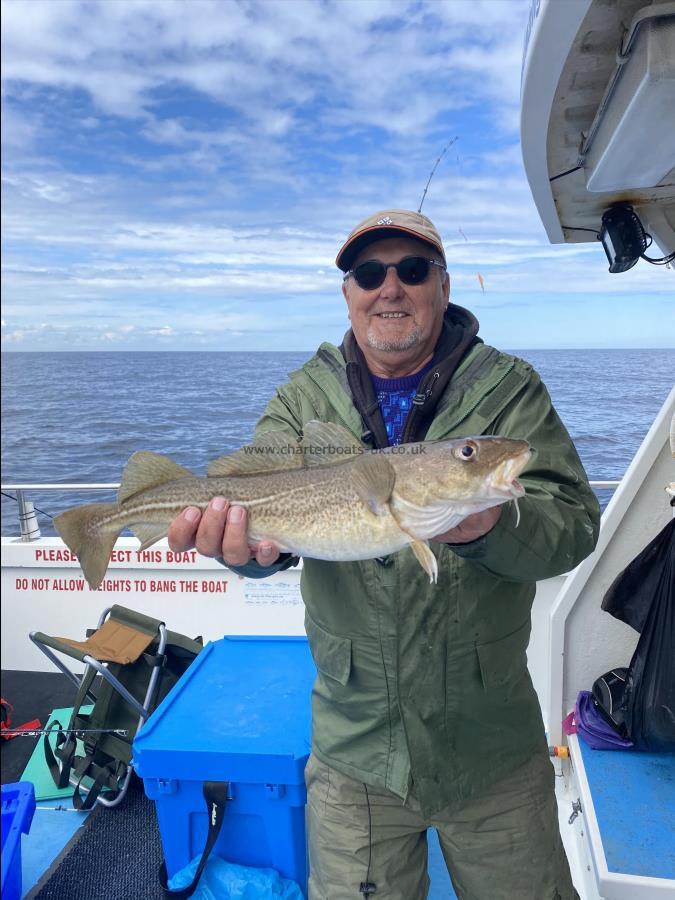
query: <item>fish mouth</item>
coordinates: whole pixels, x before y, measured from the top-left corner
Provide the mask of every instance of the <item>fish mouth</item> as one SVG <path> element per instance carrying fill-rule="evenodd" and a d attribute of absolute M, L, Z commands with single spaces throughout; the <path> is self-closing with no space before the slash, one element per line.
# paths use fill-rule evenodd
<path fill-rule="evenodd" d="M 507 460 L 500 465 L 495 473 L 494 486 L 498 491 L 503 493 L 512 498 L 518 498 L 524 496 L 525 490 L 523 486 L 517 477 L 522 471 L 528 463 L 531 456 L 531 450 L 528 448 L 518 455 Z"/>

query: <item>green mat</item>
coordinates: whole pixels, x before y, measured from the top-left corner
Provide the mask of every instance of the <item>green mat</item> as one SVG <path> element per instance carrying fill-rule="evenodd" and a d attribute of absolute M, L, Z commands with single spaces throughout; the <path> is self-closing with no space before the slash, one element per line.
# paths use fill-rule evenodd
<path fill-rule="evenodd" d="M 23 773 L 21 780 L 31 782 L 35 788 L 35 797 L 36 801 L 61 798 L 72 798 L 74 788 L 70 786 L 60 789 L 55 784 L 46 762 L 44 752 L 42 735 L 36 745 Z M 49 718 L 45 729 L 54 721 L 58 721 L 65 728 L 69 723 L 73 708 L 54 709 Z M 49 741 L 53 751 L 55 747 L 57 730 L 50 735 Z M 78 739 L 77 748 L 77 754 L 83 753 L 82 741 Z M 83 713 L 91 712 L 93 705 L 81 707 Z"/>

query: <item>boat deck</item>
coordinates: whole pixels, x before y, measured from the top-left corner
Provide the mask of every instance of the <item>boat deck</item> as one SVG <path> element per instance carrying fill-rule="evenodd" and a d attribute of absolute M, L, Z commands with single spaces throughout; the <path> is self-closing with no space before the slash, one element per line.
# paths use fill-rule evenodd
<path fill-rule="evenodd" d="M 85 821 L 87 813 L 67 812 L 55 809 L 52 801 L 44 801 L 37 804 L 36 811 L 29 836 L 23 838 L 22 851 L 22 874 L 23 896 L 29 895 L 41 879 L 58 860 L 64 849 Z M 429 835 L 429 859 L 428 868 L 431 884 L 428 900 L 455 900 L 456 896 L 452 888 L 442 855 L 435 830 L 430 830 Z"/>
<path fill-rule="evenodd" d="M 69 843 L 80 838 L 80 830 L 91 813 L 74 811 L 69 798 L 62 798 L 38 801 L 29 834 L 21 838 L 22 897 L 36 896 L 44 886 L 47 879 L 54 872 L 69 849 Z M 73 700 L 73 686 L 64 675 L 58 673 L 2 671 L 2 693 L 13 704 L 12 727 L 37 717 L 44 727 L 53 709 L 71 705 Z M 9 741 L 2 741 L 2 784 L 20 781 L 38 741 L 38 737 L 17 737 Z M 435 831 L 429 831 L 429 854 L 428 871 L 432 883 L 428 900 L 455 900 L 455 895 L 448 875 Z M 144 897 L 163 896 L 154 882 L 145 889 Z M 78 893 L 74 886 L 73 898 L 91 896 L 83 885 L 83 893 Z"/>
<path fill-rule="evenodd" d="M 672 839 L 675 828 L 675 754 L 653 754 L 630 752 L 594 751 L 573 735 L 570 740 L 574 783 L 568 786 L 567 796 L 559 796 L 561 827 L 581 900 L 670 896 L 675 887 L 675 845 Z M 38 801 L 29 836 L 22 838 L 22 896 L 36 897 L 65 854 L 71 841 L 79 839 L 88 814 L 73 811 L 68 798 Z M 38 716 L 45 723 L 53 706 L 72 702 L 72 687 L 61 674 L 3 672 L 3 694 L 17 698 L 19 685 L 23 686 L 22 703 L 16 702 L 14 724 Z M 435 831 L 430 829 L 428 869 L 431 880 L 430 900 L 451 900 L 455 897 Z M 16 738 L 10 742 L 3 742 L 2 783 L 19 781 L 38 738 Z M 587 829 L 587 854 L 595 872 L 580 872 L 571 832 Z M 571 828 L 567 822 L 570 800 L 580 796 L 583 815 Z M 154 896 L 155 884 L 147 885 L 147 897 Z M 25 687 L 32 689 L 34 701 L 27 700 Z"/>
<path fill-rule="evenodd" d="M 63 809 L 56 809 L 53 801 L 42 801 L 37 804 L 32 826 L 29 835 L 23 838 L 22 851 L 22 874 L 23 896 L 30 895 L 46 873 L 55 868 L 64 850 L 86 820 L 87 813 L 68 811 L 65 803 Z M 452 888 L 440 848 L 436 832 L 432 828 L 428 835 L 429 856 L 428 867 L 431 884 L 428 900 L 455 900 L 456 896 Z"/>

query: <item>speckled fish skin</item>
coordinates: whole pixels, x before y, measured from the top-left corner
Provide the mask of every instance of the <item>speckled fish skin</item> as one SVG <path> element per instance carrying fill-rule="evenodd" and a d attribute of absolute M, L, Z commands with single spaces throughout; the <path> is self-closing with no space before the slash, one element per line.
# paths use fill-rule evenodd
<path fill-rule="evenodd" d="M 530 457 L 529 445 L 525 441 L 485 436 L 396 446 L 382 451 L 370 451 L 353 445 L 345 447 L 345 461 L 306 464 L 306 457 L 289 456 L 289 467 L 260 471 L 270 461 L 231 463 L 228 456 L 212 464 L 244 473 L 196 477 L 164 456 L 142 452 L 133 455 L 126 467 L 117 504 L 94 504 L 69 510 L 55 519 L 56 528 L 66 544 L 77 555 L 90 586 L 97 587 L 103 579 L 115 541 L 125 527 L 132 528 L 144 549 L 167 535 L 169 523 L 188 505 L 204 509 L 216 495 L 247 509 L 249 541 L 272 540 L 285 552 L 326 560 L 359 560 L 384 556 L 411 544 L 426 571 L 435 578 L 435 560 L 424 542 L 454 526 L 469 514 L 521 497 L 524 492 L 516 478 Z M 342 436 L 335 426 L 330 426 L 329 437 Z M 322 440 L 327 426 L 320 426 Z"/>

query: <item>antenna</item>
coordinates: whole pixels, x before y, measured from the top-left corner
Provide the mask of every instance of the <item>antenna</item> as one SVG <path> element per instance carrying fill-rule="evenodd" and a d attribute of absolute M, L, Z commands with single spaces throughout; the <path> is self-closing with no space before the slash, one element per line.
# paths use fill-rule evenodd
<path fill-rule="evenodd" d="M 431 181 L 438 165 L 449 148 L 458 140 L 458 136 L 456 136 L 446 145 L 437 159 L 432 169 L 425 187 L 417 213 L 421 212 L 422 207 Z"/>

